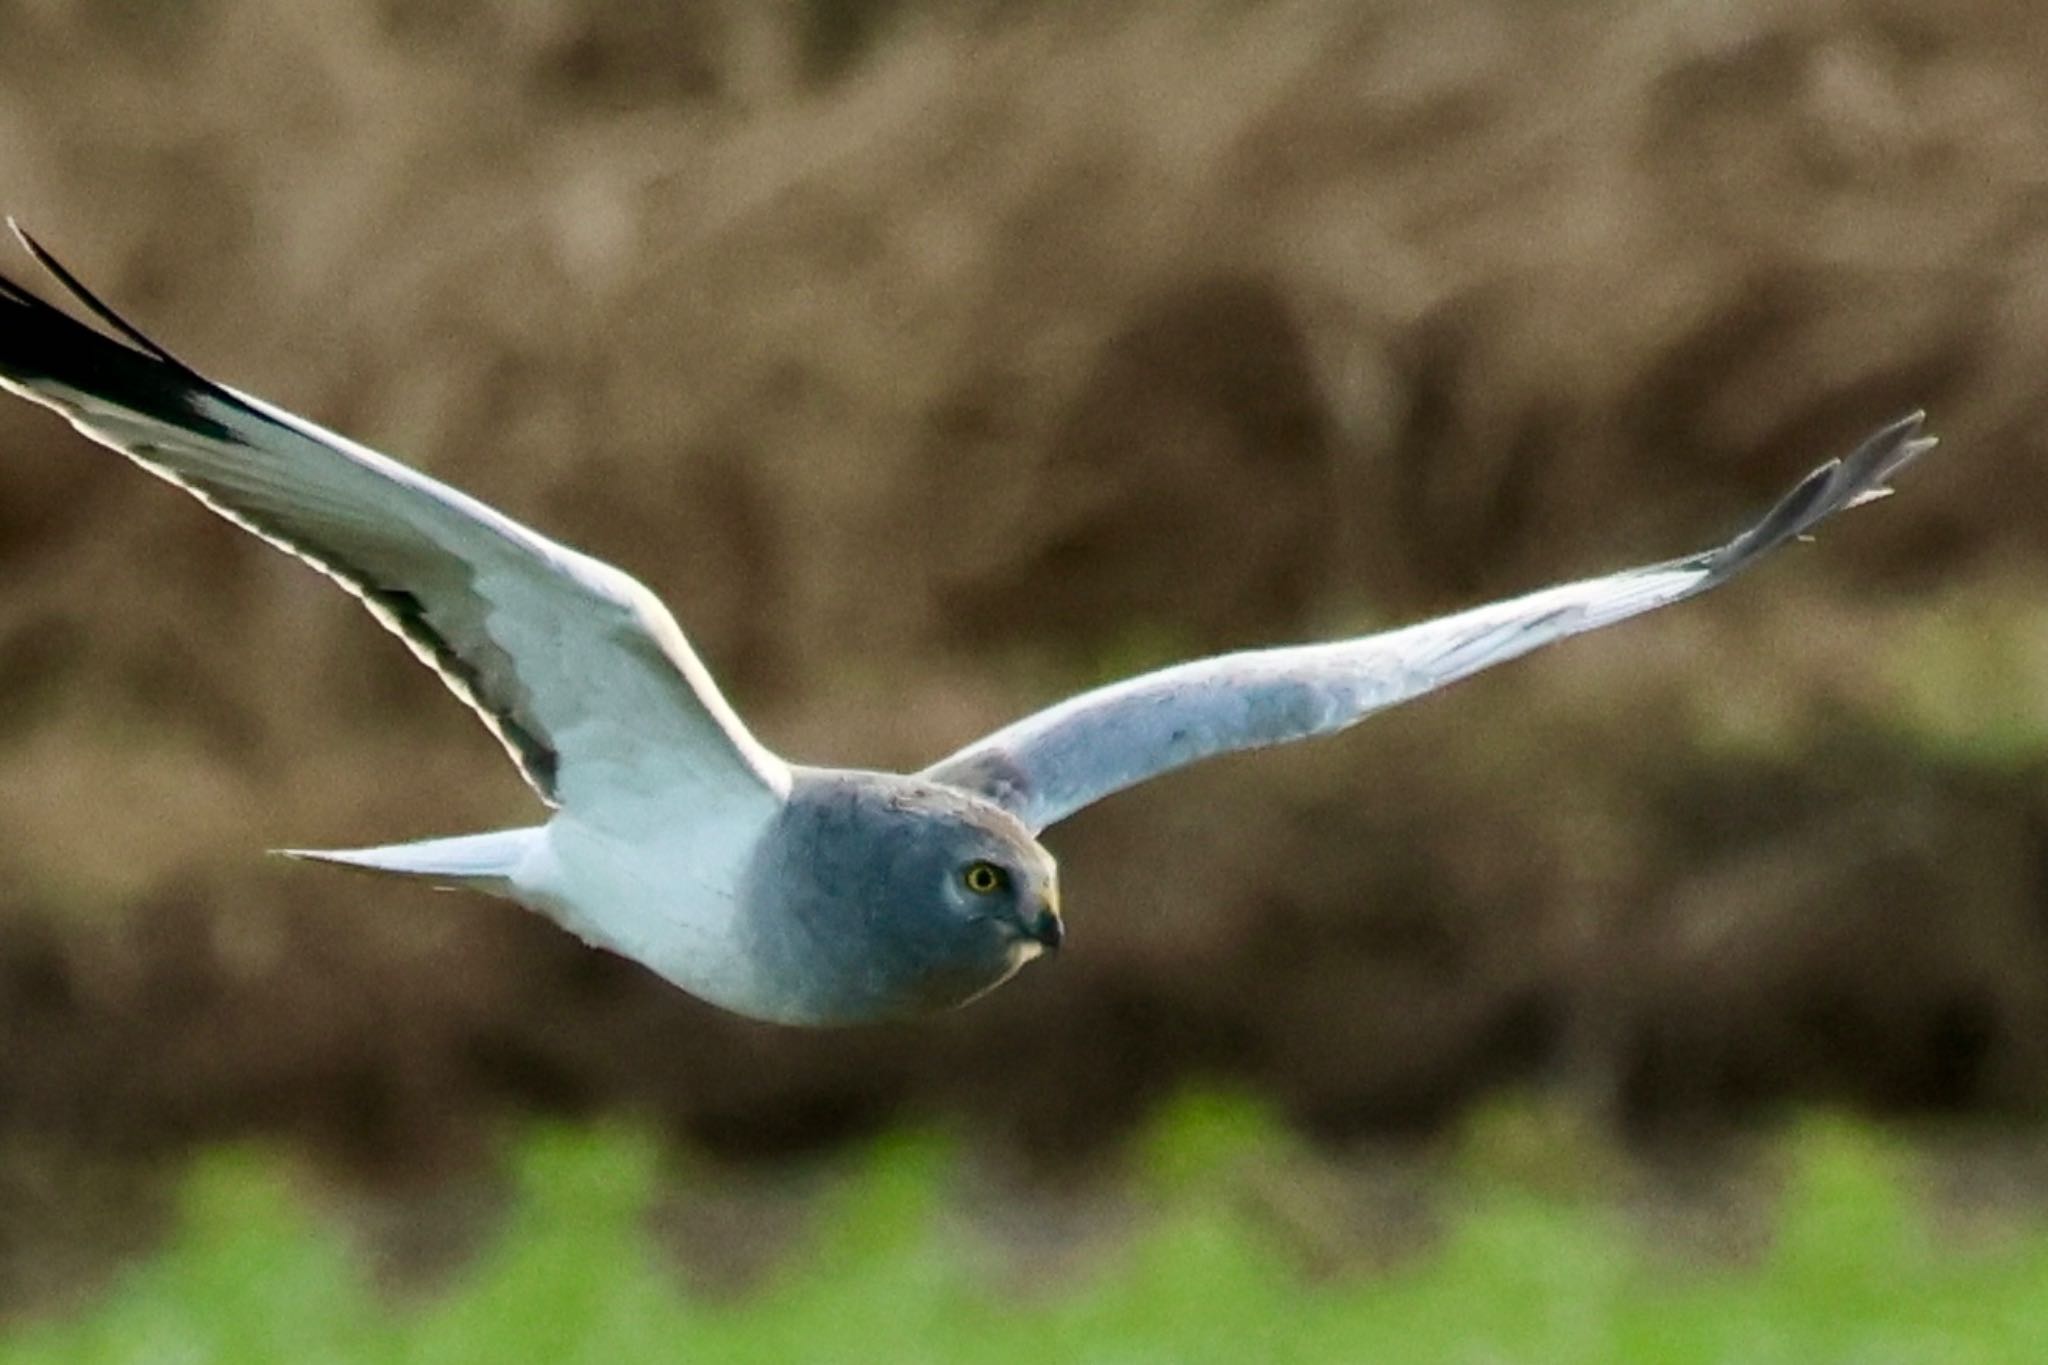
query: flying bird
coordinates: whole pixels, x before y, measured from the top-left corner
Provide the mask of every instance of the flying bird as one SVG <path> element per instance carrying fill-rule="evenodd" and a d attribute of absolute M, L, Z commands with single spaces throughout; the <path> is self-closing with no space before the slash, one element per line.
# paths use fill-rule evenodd
<path fill-rule="evenodd" d="M 30 254 L 105 330 L 88 325 L 0 275 L 0 383 L 334 580 L 411 648 L 495 735 L 550 813 L 531 826 L 363 849 L 286 852 L 509 898 L 731 1012 L 792 1025 L 836 1025 L 907 1016 L 962 1004 L 995 987 L 1064 937 L 1056 864 L 1038 837 L 1050 826 L 1116 791 L 1213 755 L 1320 736 L 1541 646 L 1709 591 L 1839 511 L 1885 495 L 1892 475 L 1935 444 L 1915 412 L 1808 475 L 1752 527 L 1716 548 L 1360 638 L 1227 654 L 1180 664 L 1080 694 L 1007 726 L 914 774 L 804 767 L 771 754 L 744 726 L 664 605 L 632 576 L 552 541 L 466 494 L 294 415 L 200 375 L 118 316 L 9 220 Z"/>

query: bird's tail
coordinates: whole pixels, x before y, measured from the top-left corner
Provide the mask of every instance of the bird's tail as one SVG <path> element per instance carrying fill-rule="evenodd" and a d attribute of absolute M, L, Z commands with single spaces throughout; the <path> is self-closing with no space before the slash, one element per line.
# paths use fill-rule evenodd
<path fill-rule="evenodd" d="M 353 850 L 276 849 L 285 856 L 340 864 L 388 874 L 422 878 L 443 887 L 472 889 L 500 896 L 511 896 L 516 874 L 544 837 L 544 827 L 536 826 Z"/>

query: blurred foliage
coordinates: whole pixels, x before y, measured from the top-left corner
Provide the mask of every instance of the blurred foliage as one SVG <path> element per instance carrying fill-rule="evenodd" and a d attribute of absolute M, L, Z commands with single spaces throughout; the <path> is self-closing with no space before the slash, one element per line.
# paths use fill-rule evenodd
<path fill-rule="evenodd" d="M 1936 755 L 2008 770 L 2040 762 L 2048 753 L 2048 604 L 2032 584 L 1976 584 L 1967 594 L 1950 592 L 1931 609 L 1899 623 L 1901 638 L 1883 640 L 1870 654 L 1890 703 L 1883 719 Z"/>
<path fill-rule="evenodd" d="M 1439 1175 L 1446 1218 L 1429 1242 L 1376 1272 L 1311 1273 L 1292 1257 L 1256 1194 L 1258 1175 L 1288 1170 L 1298 1156 L 1283 1127 L 1258 1106 L 1210 1097 L 1180 1101 L 1137 1144 L 1129 1178 L 1139 1210 L 1119 1245 L 1057 1275 L 1025 1254 L 991 1259 L 958 1220 L 964 1164 L 953 1144 L 930 1137 L 891 1136 L 841 1165 L 808 1231 L 762 1282 L 737 1296 L 688 1288 L 648 1235 L 648 1215 L 667 1188 L 716 1180 L 710 1171 L 664 1171 L 657 1144 L 626 1128 L 535 1130 L 515 1146 L 516 1196 L 490 1244 L 434 1294 L 395 1301 L 376 1291 L 344 1235 L 310 1209 L 292 1164 L 247 1148 L 204 1157 L 186 1180 L 181 1225 L 167 1246 L 74 1317 L 18 1326 L 0 1342 L 7 1365 L 67 1362 L 357 1362 L 716 1360 L 721 1362 L 1322 1361 L 1345 1359 L 1640 1365 L 2012 1362 L 2035 1360 L 2048 1320 L 2048 1220 L 2037 1210 L 1996 1244 L 1957 1249 L 1934 1235 L 1914 1193 L 1915 1156 L 1893 1140 L 1841 1119 L 1813 1118 L 1791 1127 L 1774 1154 L 1785 1173 L 1767 1246 L 1744 1263 L 1678 1264 L 1633 1226 L 1616 1189 L 1563 1192 L 1528 1171 L 1600 1169 L 1587 1134 L 1545 1109 L 1499 1105 L 1473 1124 Z"/>

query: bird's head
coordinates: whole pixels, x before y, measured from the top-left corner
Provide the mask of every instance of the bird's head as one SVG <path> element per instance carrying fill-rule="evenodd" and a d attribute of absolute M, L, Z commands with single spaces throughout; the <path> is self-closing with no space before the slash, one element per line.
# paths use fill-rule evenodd
<path fill-rule="evenodd" d="M 1030 831 L 1004 809 L 971 794 L 911 777 L 800 770 L 774 842 L 776 874 L 757 883 L 779 887 L 780 913 L 756 917 L 755 956 L 764 968 L 788 977 L 789 989 L 805 996 L 807 1022 L 850 1022 L 918 1014 L 962 1004 L 1003 982 L 1027 962 L 1060 946 L 1064 937 L 1056 862 Z"/>
<path fill-rule="evenodd" d="M 902 944 L 904 957 L 919 956 L 933 967 L 934 1004 L 958 1004 L 998 984 L 1031 959 L 1058 948 L 1064 939 L 1056 863 L 1050 854 L 1014 816 L 985 800 L 942 786 L 906 779 L 887 785 L 865 822 L 884 854 L 886 894 L 890 921 L 910 932 L 910 939 L 945 950 L 927 957 Z M 950 966 L 965 969 L 953 979 Z"/>
<path fill-rule="evenodd" d="M 918 870 L 925 878 L 940 883 L 944 905 L 959 922 L 985 930 L 1020 963 L 1061 946 L 1064 936 L 1056 863 L 1044 848 L 1008 815 L 995 811 L 1001 822 L 941 817 L 921 823 L 913 839 L 930 852 Z"/>

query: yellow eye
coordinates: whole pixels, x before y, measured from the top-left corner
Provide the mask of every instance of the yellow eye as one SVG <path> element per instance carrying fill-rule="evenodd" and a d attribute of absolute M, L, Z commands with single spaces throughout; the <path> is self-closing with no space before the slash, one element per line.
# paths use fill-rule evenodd
<path fill-rule="evenodd" d="M 989 895 L 999 890 L 1007 881 L 1006 874 L 994 864 L 978 860 L 967 865 L 962 873 L 963 884 L 972 892 L 979 895 Z"/>

